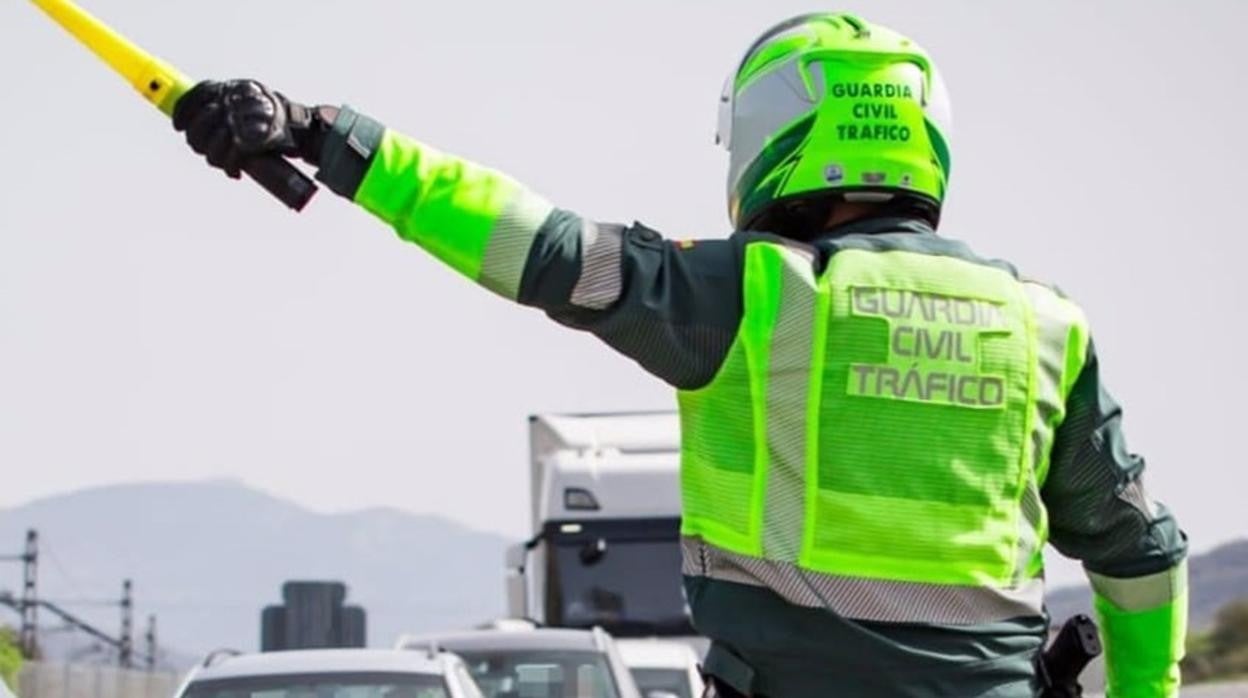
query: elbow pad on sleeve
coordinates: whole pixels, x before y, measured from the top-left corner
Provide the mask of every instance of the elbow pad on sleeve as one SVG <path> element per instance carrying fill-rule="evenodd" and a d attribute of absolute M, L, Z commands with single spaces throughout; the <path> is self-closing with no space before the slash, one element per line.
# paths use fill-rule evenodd
<path fill-rule="evenodd" d="M 1180 679 L 1179 664 L 1185 653 L 1188 606 L 1186 561 L 1169 570 L 1140 578 L 1115 578 L 1094 574 L 1089 574 L 1095 592 L 1094 603 L 1105 648 L 1108 695 L 1112 698 L 1167 698 L 1179 695 Z"/>

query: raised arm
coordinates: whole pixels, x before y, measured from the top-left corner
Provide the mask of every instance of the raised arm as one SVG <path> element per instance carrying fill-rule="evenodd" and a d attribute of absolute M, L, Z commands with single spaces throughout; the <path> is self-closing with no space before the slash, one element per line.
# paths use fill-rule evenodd
<path fill-rule="evenodd" d="M 683 388 L 700 387 L 711 380 L 733 341 L 741 313 L 740 244 L 735 240 L 674 243 L 638 223 L 631 226 L 597 223 L 554 205 L 504 174 L 451 155 L 402 134 L 348 108 L 305 108 L 253 81 L 201 84 L 183 101 L 190 106 L 175 121 L 197 152 L 234 177 L 240 161 L 251 154 L 273 152 L 300 157 L 318 167 L 317 179 L 390 225 L 402 239 L 415 243 L 473 281 L 510 300 L 540 308 L 562 324 L 591 332 L 671 385 Z"/>

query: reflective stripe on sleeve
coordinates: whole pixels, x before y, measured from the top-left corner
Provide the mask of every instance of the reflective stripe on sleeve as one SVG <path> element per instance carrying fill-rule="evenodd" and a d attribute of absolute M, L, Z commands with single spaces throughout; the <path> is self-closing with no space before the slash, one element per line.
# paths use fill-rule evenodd
<path fill-rule="evenodd" d="M 1132 578 L 1119 578 L 1088 572 L 1089 581 L 1097 594 L 1114 605 L 1119 610 L 1127 612 L 1147 611 L 1172 602 L 1184 594 L 1187 588 L 1187 564 L 1185 560 L 1173 568 L 1155 574 Z"/>
<path fill-rule="evenodd" d="M 585 219 L 582 224 L 581 241 L 581 273 L 569 299 L 574 306 L 594 310 L 603 310 L 615 303 L 621 295 L 623 282 L 621 264 L 623 238 L 621 227 L 613 225 L 601 225 Z"/>
<path fill-rule="evenodd" d="M 523 189 L 519 189 L 497 219 L 490 234 L 481 266 L 479 283 L 511 301 L 517 299 L 522 278 L 534 239 L 554 208 L 548 201 Z"/>

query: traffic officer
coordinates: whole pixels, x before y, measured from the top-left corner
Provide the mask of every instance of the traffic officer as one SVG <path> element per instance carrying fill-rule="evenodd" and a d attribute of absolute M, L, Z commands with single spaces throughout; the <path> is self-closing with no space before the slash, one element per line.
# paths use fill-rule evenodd
<path fill-rule="evenodd" d="M 411 139 L 348 107 L 305 107 L 255 81 L 203 82 L 178 104 L 175 122 L 194 150 L 235 178 L 247 157 L 274 152 L 315 164 L 319 180 L 469 278 L 505 298 L 541 309 L 560 324 L 592 333 L 677 390 L 682 428 L 683 574 L 696 628 L 713 642 L 705 666 L 720 693 L 789 698 L 844 696 L 1033 696 L 1041 689 L 1035 664 L 1049 625 L 1043 603 L 1043 545 L 1084 561 L 1106 645 L 1110 695 L 1120 698 L 1177 696 L 1186 622 L 1186 541 L 1171 514 L 1143 490 L 1143 461 L 1124 446 L 1120 409 L 1105 390 L 1085 315 L 1063 294 L 936 232 L 950 172 L 950 110 L 945 88 L 931 58 L 909 38 L 847 14 L 820 13 L 787 20 L 764 33 L 746 52 L 728 79 L 721 99 L 719 141 L 729 152 L 728 201 L 734 232 L 729 238 L 673 243 L 645 226 L 595 222 L 551 203 L 506 176 Z"/>

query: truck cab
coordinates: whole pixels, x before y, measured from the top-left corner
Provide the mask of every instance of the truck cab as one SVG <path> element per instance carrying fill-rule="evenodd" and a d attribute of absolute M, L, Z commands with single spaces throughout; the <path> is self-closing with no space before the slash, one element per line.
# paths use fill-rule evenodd
<path fill-rule="evenodd" d="M 579 628 L 601 627 L 617 637 L 686 636 L 694 635 L 680 582 L 679 424 L 675 413 L 630 413 L 586 415 L 537 415 L 530 418 L 532 538 L 507 550 L 507 594 L 509 615 L 547 626 Z"/>

